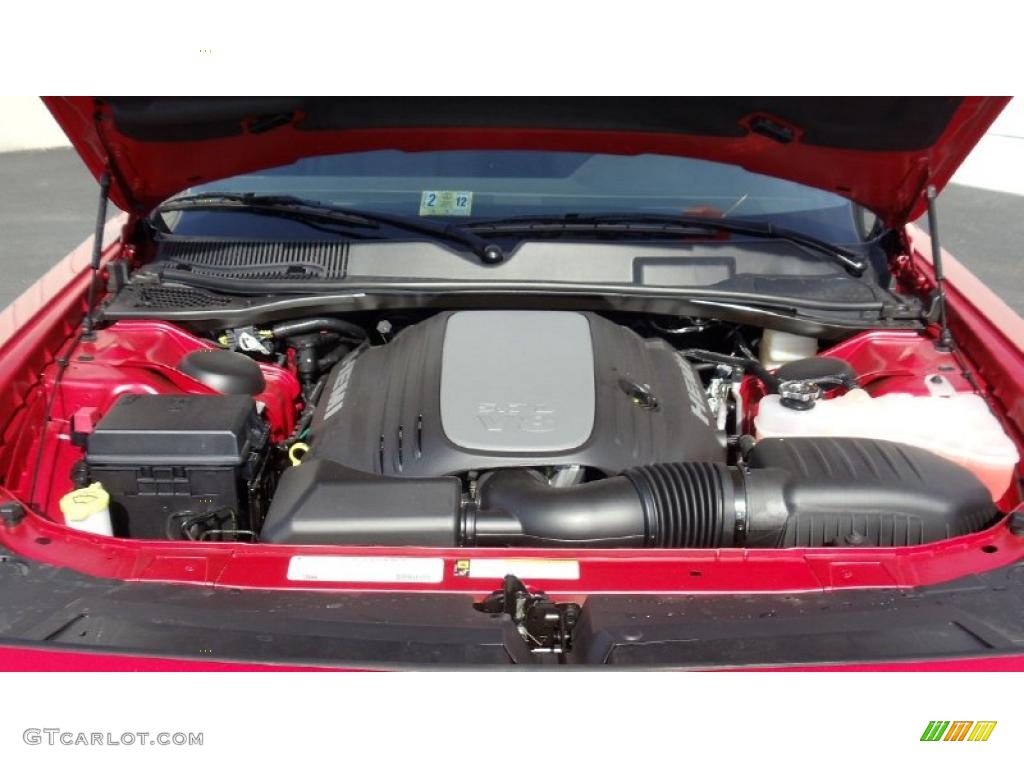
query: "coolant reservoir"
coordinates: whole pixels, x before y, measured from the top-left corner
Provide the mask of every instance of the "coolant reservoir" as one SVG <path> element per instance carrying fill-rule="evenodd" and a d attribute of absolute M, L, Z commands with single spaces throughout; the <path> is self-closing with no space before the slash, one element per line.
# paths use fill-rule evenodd
<path fill-rule="evenodd" d="M 767 395 L 761 401 L 754 422 L 757 439 L 780 437 L 821 436 L 874 438 L 917 446 L 931 451 L 968 468 L 988 487 L 994 499 L 999 500 L 1010 486 L 1014 469 L 1020 458 L 1015 445 L 980 396 L 968 393 L 959 393 L 948 396 L 918 396 L 901 393 L 888 394 L 873 398 L 865 390 L 855 389 L 841 396 L 816 402 L 810 410 L 798 410 L 782 405 L 779 395 Z"/>

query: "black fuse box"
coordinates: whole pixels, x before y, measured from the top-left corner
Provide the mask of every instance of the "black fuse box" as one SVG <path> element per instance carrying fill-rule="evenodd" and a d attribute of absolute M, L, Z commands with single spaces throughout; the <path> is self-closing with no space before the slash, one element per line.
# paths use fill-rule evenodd
<path fill-rule="evenodd" d="M 263 511 L 271 496 L 271 473 L 266 471 L 269 428 L 257 412 L 255 401 L 248 395 L 123 395 L 101 419 L 88 439 L 86 460 L 91 480 L 101 482 L 112 498 L 110 506 L 115 535 L 138 539 L 229 538 L 240 536 L 222 531 L 255 531 L 262 522 Z"/>

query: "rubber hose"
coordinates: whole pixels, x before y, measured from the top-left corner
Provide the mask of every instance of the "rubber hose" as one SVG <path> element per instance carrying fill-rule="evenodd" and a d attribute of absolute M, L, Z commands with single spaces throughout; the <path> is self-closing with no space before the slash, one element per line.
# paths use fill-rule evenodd
<path fill-rule="evenodd" d="M 329 317 L 315 317 L 283 322 L 272 326 L 270 330 L 276 338 L 283 338 L 322 331 L 331 331 L 343 337 L 363 341 L 368 338 L 367 333 L 363 328 L 351 322 L 337 318 Z"/>
<path fill-rule="evenodd" d="M 740 369 L 753 375 L 763 382 L 769 394 L 778 394 L 779 379 L 757 361 L 749 358 L 727 355 L 699 349 L 689 349 L 680 353 L 685 357 L 708 363 L 720 364 Z"/>

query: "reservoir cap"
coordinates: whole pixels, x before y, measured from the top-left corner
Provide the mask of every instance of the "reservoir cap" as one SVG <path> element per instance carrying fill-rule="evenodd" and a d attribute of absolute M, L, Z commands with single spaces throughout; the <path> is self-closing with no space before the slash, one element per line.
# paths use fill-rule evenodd
<path fill-rule="evenodd" d="M 59 506 L 67 522 L 80 522 L 86 520 L 96 514 L 106 512 L 109 506 L 109 495 L 100 482 L 96 482 L 84 488 L 73 490 L 61 498 Z"/>
<path fill-rule="evenodd" d="M 205 349 L 194 351 L 184 356 L 178 363 L 178 370 L 198 380 L 212 389 L 222 394 L 257 395 L 264 391 L 266 383 L 263 373 L 256 361 L 241 353 L 220 349 Z"/>

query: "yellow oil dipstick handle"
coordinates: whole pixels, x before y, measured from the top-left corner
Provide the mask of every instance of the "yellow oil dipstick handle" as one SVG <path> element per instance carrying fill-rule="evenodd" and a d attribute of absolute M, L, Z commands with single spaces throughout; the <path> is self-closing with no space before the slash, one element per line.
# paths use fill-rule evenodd
<path fill-rule="evenodd" d="M 292 466 L 298 466 L 300 465 L 305 454 L 309 452 L 310 446 L 303 442 L 295 442 L 290 448 L 288 452 L 288 456 Z"/>

